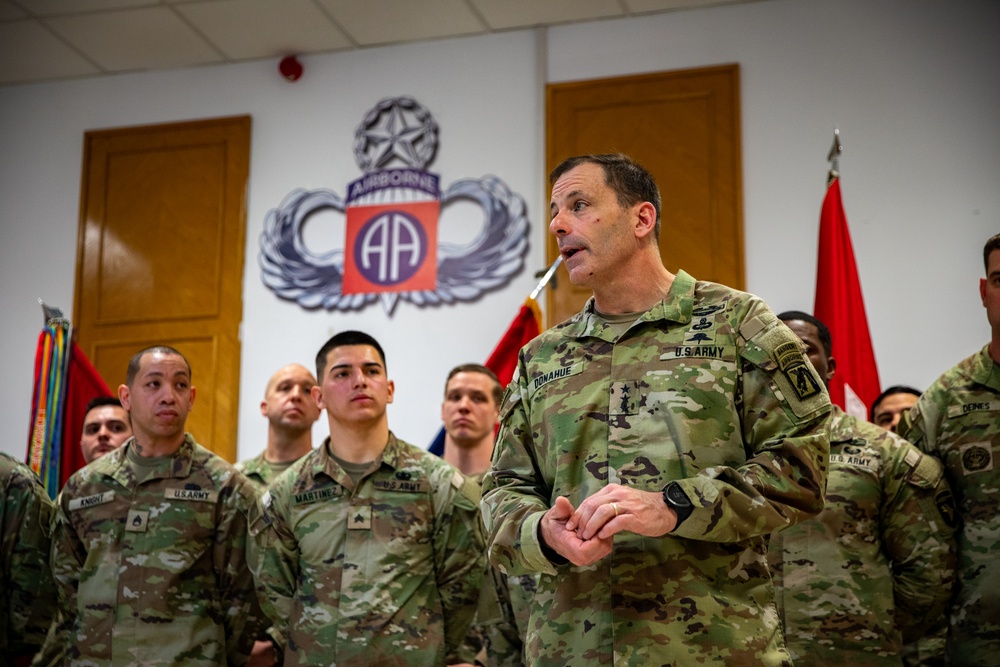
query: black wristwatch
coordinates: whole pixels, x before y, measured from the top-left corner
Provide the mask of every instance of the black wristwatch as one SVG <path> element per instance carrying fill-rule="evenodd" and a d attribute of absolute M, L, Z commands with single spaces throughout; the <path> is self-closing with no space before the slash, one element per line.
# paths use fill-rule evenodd
<path fill-rule="evenodd" d="M 677 517 L 677 523 L 674 528 L 674 530 L 690 515 L 693 510 L 693 504 L 678 483 L 675 481 L 666 485 L 663 490 L 663 497 L 665 504 L 673 510 Z"/>
<path fill-rule="evenodd" d="M 284 651 L 280 643 L 275 637 L 268 635 L 268 638 L 272 646 L 275 657 L 274 665 L 279 666 L 284 664 Z"/>

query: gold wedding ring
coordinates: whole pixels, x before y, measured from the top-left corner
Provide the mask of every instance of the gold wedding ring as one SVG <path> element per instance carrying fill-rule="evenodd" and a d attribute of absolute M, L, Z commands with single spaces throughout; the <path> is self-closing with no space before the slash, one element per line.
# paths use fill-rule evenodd
<path fill-rule="evenodd" d="M 619 517 L 619 514 L 616 503 L 612 501 L 611 506 L 614 511 L 615 515 L 615 517 Z"/>

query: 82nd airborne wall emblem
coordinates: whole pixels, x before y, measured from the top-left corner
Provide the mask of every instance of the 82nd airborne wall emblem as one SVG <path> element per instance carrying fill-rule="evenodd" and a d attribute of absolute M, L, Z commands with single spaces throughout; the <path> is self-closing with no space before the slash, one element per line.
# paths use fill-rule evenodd
<path fill-rule="evenodd" d="M 378 299 L 390 317 L 399 298 L 420 306 L 476 300 L 486 291 L 504 286 L 523 267 L 529 223 L 524 200 L 496 177 L 458 180 L 441 193 L 439 176 L 425 169 L 437 151 L 437 125 L 428 110 L 410 97 L 385 98 L 369 111 L 355 133 L 354 159 L 365 174 L 348 185 L 345 198 L 330 190 L 296 190 L 289 194 L 278 208 L 268 211 L 261 236 L 259 258 L 263 283 L 282 298 L 297 301 L 303 308 L 359 310 Z M 438 220 L 441 208 L 462 198 L 478 203 L 484 214 L 483 230 L 470 242 L 463 245 L 438 243 Z M 302 227 L 312 214 L 332 210 L 346 214 L 345 248 L 318 255 L 309 251 L 302 240 Z"/>

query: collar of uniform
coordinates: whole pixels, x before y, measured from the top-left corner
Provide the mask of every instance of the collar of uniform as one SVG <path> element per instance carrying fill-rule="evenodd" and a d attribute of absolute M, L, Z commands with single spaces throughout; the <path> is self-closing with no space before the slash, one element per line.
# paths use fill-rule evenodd
<path fill-rule="evenodd" d="M 661 320 L 669 320 L 683 324 L 691 321 L 694 299 L 695 279 L 681 269 L 676 275 L 665 297 L 659 302 L 638 317 L 638 321 L 649 322 Z M 596 313 L 592 296 L 580 312 L 571 319 L 562 330 L 563 335 L 576 338 L 594 337 L 613 343 L 617 337 L 614 330 Z"/>
<path fill-rule="evenodd" d="M 986 386 L 996 391 L 1000 391 L 1000 364 L 995 363 L 989 353 L 989 343 L 982 348 L 976 358 L 972 368 L 972 379 L 976 382 Z"/>
<path fill-rule="evenodd" d="M 349 477 L 336 462 L 330 454 L 329 448 L 330 436 L 324 439 L 322 446 L 317 451 L 317 457 L 313 466 L 314 475 L 322 474 L 333 479 L 342 485 L 350 487 L 346 482 Z M 380 465 L 384 463 L 395 469 L 402 467 L 402 449 L 395 435 L 390 430 L 387 444 L 382 453 L 377 459 Z"/>
<path fill-rule="evenodd" d="M 195 442 L 191 433 L 185 433 L 184 439 L 178 449 L 171 457 L 171 469 L 168 477 L 175 478 L 183 478 L 189 476 L 195 449 Z M 99 460 L 115 454 L 118 460 L 114 460 L 114 469 L 111 474 L 114 479 L 129 488 L 134 483 L 135 477 L 129 463 L 127 453 L 128 449 L 134 447 L 135 440 L 134 435 L 120 447 Z"/>

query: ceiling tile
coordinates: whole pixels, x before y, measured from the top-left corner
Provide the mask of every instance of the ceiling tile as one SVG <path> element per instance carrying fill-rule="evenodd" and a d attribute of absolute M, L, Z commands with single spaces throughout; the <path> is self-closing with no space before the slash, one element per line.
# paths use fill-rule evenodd
<path fill-rule="evenodd" d="M 33 15 L 43 17 L 58 15 L 77 14 L 98 11 L 141 7 L 161 4 L 156 0 L 18 0 L 18 4 L 24 8 Z"/>
<path fill-rule="evenodd" d="M 357 43 L 364 45 L 419 40 L 483 32 L 489 29 L 463 0 L 382 0 L 318 0 Z"/>
<path fill-rule="evenodd" d="M 755 0 L 623 0 L 630 12 L 641 13 L 647 13 L 715 5 L 734 4 L 738 2 L 750 2 Z"/>
<path fill-rule="evenodd" d="M 170 9 L 163 7 L 148 8 L 50 18 L 46 22 L 52 29 L 105 69 L 111 71 L 121 71 L 179 67 L 223 61 L 223 57 L 178 16 Z"/>
<path fill-rule="evenodd" d="M 99 73 L 98 68 L 74 51 L 57 37 L 36 21 L 23 20 L 0 23 L 0 84 L 89 75 Z"/>
<path fill-rule="evenodd" d="M 7 21 L 15 19 L 26 18 L 28 14 L 7 0 L 0 0 L 0 21 Z"/>
<path fill-rule="evenodd" d="M 310 0 L 214 0 L 216 1 L 176 5 L 176 10 L 182 14 L 209 40 L 229 58 L 236 59 L 264 58 L 288 54 L 327 51 L 353 47 L 352 43 L 317 5 Z"/>
<path fill-rule="evenodd" d="M 470 0 L 493 29 L 505 29 L 618 16 L 622 16 L 624 12 L 618 0 Z"/>

